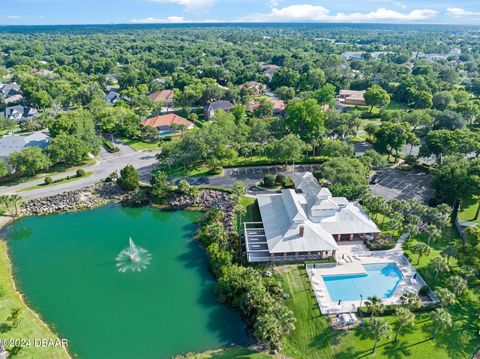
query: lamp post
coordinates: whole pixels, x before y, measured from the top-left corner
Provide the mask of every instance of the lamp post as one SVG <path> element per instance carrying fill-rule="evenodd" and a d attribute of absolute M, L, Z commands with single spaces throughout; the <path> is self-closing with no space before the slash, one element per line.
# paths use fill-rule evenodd
<path fill-rule="evenodd" d="M 361 308 L 363 301 L 363 296 L 364 295 L 360 294 L 361 302 L 360 300 L 359 310 L 360 316 L 362 316 L 363 319 L 362 311 L 361 313 Z"/>

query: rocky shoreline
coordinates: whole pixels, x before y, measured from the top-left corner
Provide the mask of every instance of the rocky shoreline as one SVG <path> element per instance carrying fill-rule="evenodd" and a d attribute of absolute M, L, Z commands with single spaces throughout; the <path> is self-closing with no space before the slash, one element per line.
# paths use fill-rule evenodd
<path fill-rule="evenodd" d="M 44 215 L 58 212 L 73 211 L 77 210 L 97 207 L 109 201 L 126 201 L 130 196 L 130 194 L 121 190 L 115 183 L 105 183 L 96 184 L 79 190 L 69 191 L 58 194 L 48 197 L 34 199 L 26 202 L 21 205 L 20 210 L 21 215 Z"/>
<path fill-rule="evenodd" d="M 166 205 L 168 208 L 184 209 L 191 207 L 210 208 L 217 208 L 221 210 L 225 213 L 225 220 L 228 232 L 234 231 L 234 211 L 231 194 L 223 191 L 210 189 L 204 189 L 200 190 L 198 198 L 196 199 L 184 194 L 173 193 L 167 198 Z"/>
<path fill-rule="evenodd" d="M 31 200 L 22 204 L 20 210 L 20 215 L 43 215 L 61 212 L 66 212 L 98 207 L 110 201 L 119 202 L 130 203 L 134 202 L 135 192 L 124 192 L 116 183 L 110 182 L 102 182 L 82 189 L 65 192 L 48 197 Z M 224 211 L 227 228 L 230 232 L 234 227 L 234 212 L 230 194 L 222 191 L 210 189 L 200 190 L 198 198 L 194 199 L 188 195 L 172 192 L 166 200 L 165 207 L 175 209 L 184 209 L 193 207 L 208 208 L 217 208 Z"/>

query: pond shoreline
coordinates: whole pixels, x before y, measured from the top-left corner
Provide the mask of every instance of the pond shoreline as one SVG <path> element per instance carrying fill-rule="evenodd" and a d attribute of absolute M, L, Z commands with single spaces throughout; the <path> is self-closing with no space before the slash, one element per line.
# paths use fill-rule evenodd
<path fill-rule="evenodd" d="M 41 315 L 31 308 L 26 297 L 23 292 L 19 290 L 14 272 L 13 266 L 6 239 L 0 238 L 1 245 L 5 247 L 5 257 L 7 264 L 7 270 L 9 279 L 12 287 L 15 294 L 18 298 L 23 307 L 22 309 L 26 309 L 27 311 L 34 319 L 39 325 L 45 329 L 56 339 L 60 339 L 59 334 L 45 321 L 43 319 Z M 0 219 L 0 229 L 4 234 L 4 229 L 15 221 L 16 219 L 10 217 L 2 216 Z M 62 349 L 67 358 L 73 359 L 73 357 L 69 351 L 67 347 L 62 346 Z"/>
<path fill-rule="evenodd" d="M 4 234 L 7 227 L 19 219 L 30 216 L 45 216 L 51 214 L 78 212 L 98 208 L 112 203 L 132 205 L 148 205 L 148 203 L 134 203 L 133 198 L 134 193 L 129 193 L 122 190 L 115 183 L 101 182 L 78 190 L 70 191 L 48 197 L 31 200 L 22 204 L 17 218 L 4 216 L 0 219 L 0 232 Z M 225 212 L 225 220 L 227 228 L 233 229 L 233 207 L 229 193 L 212 189 L 203 189 L 196 200 L 182 194 L 176 193 L 171 194 L 164 205 L 157 205 L 149 204 L 154 208 L 168 210 L 193 210 L 203 212 L 211 208 L 218 208 Z M 56 339 L 60 339 L 60 335 L 44 320 L 41 315 L 31 308 L 28 300 L 24 293 L 19 289 L 6 239 L 2 236 L 0 241 L 4 242 L 6 258 L 8 262 L 8 270 L 13 289 L 24 307 L 33 318 Z M 74 355 L 70 352 L 68 347 L 62 347 L 66 358 L 74 359 Z M 220 350 L 231 349 L 227 347 L 214 350 Z"/>

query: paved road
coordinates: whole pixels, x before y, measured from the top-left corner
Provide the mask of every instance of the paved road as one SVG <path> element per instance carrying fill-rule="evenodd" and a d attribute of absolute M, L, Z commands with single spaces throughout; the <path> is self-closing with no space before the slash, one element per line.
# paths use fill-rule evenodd
<path fill-rule="evenodd" d="M 87 172 L 93 172 L 91 176 L 62 184 L 40 188 L 32 190 L 17 192 L 25 199 L 30 199 L 50 196 L 67 191 L 79 189 L 98 182 L 106 178 L 114 171 L 118 171 L 129 164 L 133 165 L 139 172 L 142 177 L 148 177 L 152 169 L 156 167 L 157 162 L 155 157 L 158 151 L 146 152 L 136 152 L 128 146 L 116 140 L 115 145 L 121 150 L 116 153 L 109 153 L 102 149 L 99 155 L 100 159 L 96 164 L 83 169 Z M 5 194 L 12 194 L 22 189 L 44 183 L 44 179 L 40 179 L 13 186 L 1 188 L 0 195 Z M 52 176 L 52 179 L 56 179 L 75 175 L 75 171 L 72 171 Z"/>

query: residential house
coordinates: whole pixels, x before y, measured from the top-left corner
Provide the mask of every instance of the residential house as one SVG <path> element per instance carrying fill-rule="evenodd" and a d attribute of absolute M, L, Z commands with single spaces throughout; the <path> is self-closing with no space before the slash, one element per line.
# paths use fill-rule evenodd
<path fill-rule="evenodd" d="M 54 77 L 54 72 L 50 70 L 42 68 L 40 69 L 34 67 L 33 69 L 32 67 L 32 73 L 35 73 L 43 77 L 50 78 L 50 79 Z"/>
<path fill-rule="evenodd" d="M 285 112 L 287 105 L 281 100 L 273 98 L 268 98 L 268 102 L 269 101 L 272 103 L 273 107 L 273 115 L 278 116 L 282 116 Z M 247 107 L 247 111 L 251 112 L 252 114 L 260 105 L 260 101 L 250 103 Z"/>
<path fill-rule="evenodd" d="M 13 106 L 5 108 L 4 113 L 4 117 L 10 119 L 12 119 L 17 121 L 31 117 L 36 116 L 38 113 L 37 109 L 29 107 L 19 105 L 17 106 Z"/>
<path fill-rule="evenodd" d="M 365 92 L 366 91 L 346 90 L 340 90 L 339 97 L 339 102 L 345 104 L 349 105 L 364 106 L 366 105 L 364 96 Z"/>
<path fill-rule="evenodd" d="M 240 89 L 244 89 L 249 90 L 256 94 L 262 94 L 266 92 L 267 88 L 268 87 L 264 84 L 256 81 L 249 81 L 244 83 L 239 86 Z"/>
<path fill-rule="evenodd" d="M 158 83 L 161 84 L 165 84 L 167 81 L 168 80 L 164 77 L 160 77 L 153 80 L 153 81 Z"/>
<path fill-rule="evenodd" d="M 353 59 L 363 59 L 363 56 L 365 52 L 361 51 L 349 51 L 342 53 L 342 57 L 348 60 Z"/>
<path fill-rule="evenodd" d="M 191 129 L 195 126 L 192 122 L 180 116 L 173 113 L 157 116 L 147 119 L 141 121 L 142 126 L 150 126 L 158 129 L 159 133 L 172 132 L 178 132 L 178 126 L 185 126 L 186 129 Z"/>
<path fill-rule="evenodd" d="M 107 95 L 103 98 L 110 104 L 113 104 L 118 101 L 121 97 L 121 95 L 115 91 L 111 90 L 106 94 Z"/>
<path fill-rule="evenodd" d="M 13 135 L 5 136 L 0 139 L 0 158 L 6 159 L 11 153 L 20 151 L 25 148 L 34 147 L 45 148 L 50 142 L 50 137 L 43 132 L 38 131 L 28 135 Z"/>
<path fill-rule="evenodd" d="M 14 82 L 13 83 L 7 84 L 1 84 L 0 87 L 0 94 L 5 98 L 20 94 L 21 90 L 21 86 Z"/>
<path fill-rule="evenodd" d="M 263 66 L 264 72 L 265 75 L 271 80 L 273 76 L 280 68 L 280 66 L 272 64 L 268 64 Z"/>
<path fill-rule="evenodd" d="M 165 89 L 157 92 L 155 92 L 149 95 L 150 100 L 155 103 L 162 101 L 166 107 L 169 107 L 173 105 L 174 92 L 173 91 L 169 89 Z"/>
<path fill-rule="evenodd" d="M 245 237 L 247 257 L 249 262 L 281 262 L 305 260 L 316 260 L 336 255 L 338 247 L 337 242 L 374 237 L 381 231 L 357 202 L 349 202 L 345 197 L 333 197 L 328 188 L 323 188 L 310 172 L 293 175 L 293 179 L 296 189 L 284 189 L 279 193 L 259 194 L 257 197 L 262 223 L 245 223 Z"/>
<path fill-rule="evenodd" d="M 4 99 L 4 103 L 8 105 L 19 103 L 23 101 L 23 97 L 21 94 L 17 94 L 12 96 L 7 97 Z"/>
<path fill-rule="evenodd" d="M 121 99 L 126 101 L 127 103 L 129 99 L 127 97 L 123 97 L 117 92 L 113 90 L 110 90 L 106 95 L 104 98 L 106 102 L 113 105 L 114 104 L 119 100 Z"/>
<path fill-rule="evenodd" d="M 217 101 L 211 102 L 204 106 L 204 113 L 207 118 L 207 119 L 212 120 L 214 117 L 216 112 L 220 111 L 222 110 L 226 112 L 230 112 L 233 108 L 233 104 L 229 101 L 224 100 L 221 100 Z"/>

